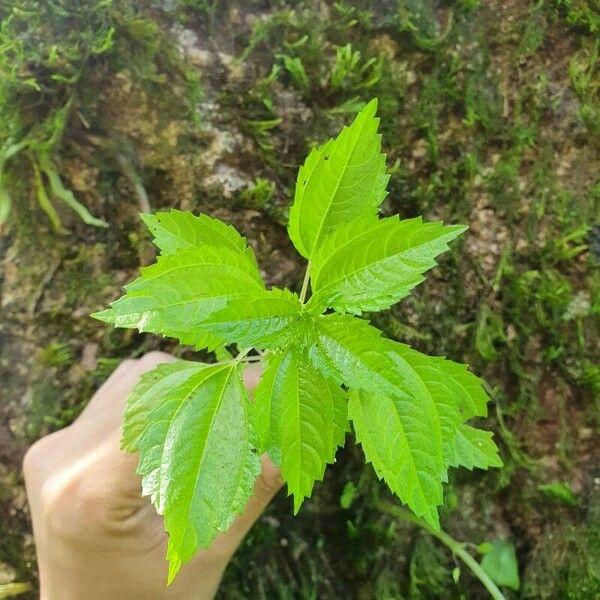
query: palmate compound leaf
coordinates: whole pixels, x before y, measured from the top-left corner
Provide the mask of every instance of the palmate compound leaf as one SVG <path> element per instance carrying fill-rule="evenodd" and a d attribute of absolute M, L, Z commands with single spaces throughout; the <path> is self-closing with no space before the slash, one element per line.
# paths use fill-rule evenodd
<path fill-rule="evenodd" d="M 462 233 L 467 227 L 460 225 L 445 226 L 439 222 L 422 223 L 421 218 L 401 220 L 395 216 L 374 221 L 356 219 L 339 227 L 322 242 L 312 262 L 311 275 L 311 286 L 313 293 L 310 303 L 319 313 L 323 307 L 332 307 L 339 311 L 359 314 L 363 311 L 375 311 L 388 308 L 410 293 L 413 288 L 424 280 L 423 273 L 436 265 L 435 257 L 448 250 L 448 243 Z"/>
<path fill-rule="evenodd" d="M 208 547 L 219 532 L 226 531 L 237 514 L 241 513 L 253 491 L 253 484 L 260 471 L 260 461 L 255 449 L 255 435 L 249 415 L 248 398 L 237 365 L 207 365 L 185 361 L 160 365 L 144 376 L 129 398 L 124 416 L 122 448 L 140 453 L 138 472 L 143 477 L 143 494 L 149 495 L 158 512 L 164 515 L 165 528 L 169 535 L 167 554 L 169 565 L 168 582 L 172 581 L 182 564 L 191 558 L 199 548 Z"/>
<path fill-rule="evenodd" d="M 339 385 L 325 377 L 314 368 L 304 350 L 295 347 L 268 354 L 263 375 L 255 391 L 254 420 L 261 451 L 266 452 L 281 469 L 282 476 L 288 487 L 288 494 L 294 496 L 294 513 L 298 512 L 304 498 L 311 495 L 314 482 L 322 480 L 327 463 L 333 463 L 337 447 L 343 445 L 348 422 L 346 394 Z"/>
<path fill-rule="evenodd" d="M 141 276 L 125 287 L 126 295 L 111 304 L 111 308 L 93 315 L 97 319 L 105 321 L 119 327 L 137 328 L 142 332 L 150 332 L 178 338 L 182 343 L 202 347 L 213 348 L 223 343 L 219 337 L 201 329 L 200 324 L 211 315 L 225 307 L 229 301 L 265 291 L 258 269 L 241 254 L 225 247 L 211 246 L 183 248 L 172 254 L 159 256 L 156 263 L 141 270 Z"/>
<path fill-rule="evenodd" d="M 465 424 L 468 418 L 485 415 L 487 397 L 478 379 L 462 366 L 438 357 L 427 357 L 403 345 L 382 338 L 378 330 L 350 314 L 318 314 L 327 308 L 353 313 L 386 308 L 410 292 L 463 227 L 377 217 L 377 208 L 386 195 L 385 157 L 381 155 L 374 101 L 335 139 L 312 151 L 300 170 L 288 231 L 299 252 L 309 259 L 313 297 L 303 308 L 298 297 L 287 290 L 265 290 L 252 252 L 235 229 L 207 216 L 196 217 L 177 211 L 143 216 L 162 254 L 109 310 L 95 316 L 116 325 L 178 337 L 183 343 L 212 348 L 227 343 L 266 349 L 266 368 L 256 392 L 256 404 L 250 410 L 235 362 L 210 366 L 182 361 L 162 366 L 144 377 L 129 399 L 124 422 L 123 448 L 139 453 L 143 488 L 163 515 L 169 535 L 169 580 L 198 547 L 205 546 L 241 512 L 259 469 L 255 447 L 268 452 L 280 466 L 297 510 L 343 442 L 349 416 L 368 460 L 399 498 L 434 528 L 439 528 L 437 510 L 449 466 L 484 467 L 501 465 L 491 434 Z M 257 431 L 257 443 L 247 414 L 251 410 Z"/>
<path fill-rule="evenodd" d="M 279 289 L 276 288 L 238 299 L 233 299 L 221 310 L 210 315 L 202 324 L 202 329 L 218 337 L 226 344 L 237 343 L 244 347 L 253 347 L 263 349 L 270 347 L 280 347 L 286 344 L 295 332 L 295 326 L 300 318 L 302 305 L 297 295 L 286 289 Z"/>
<path fill-rule="evenodd" d="M 288 230 L 290 238 L 301 255 L 310 259 L 324 237 L 340 225 L 360 216 L 365 219 L 375 220 L 377 209 L 387 194 L 386 188 L 389 177 L 386 173 L 385 155 L 381 153 L 381 136 L 377 134 L 379 119 L 375 117 L 378 101 L 372 100 L 358 115 L 350 127 L 345 127 L 337 137 L 312 150 L 298 174 L 294 202 L 290 210 Z"/>

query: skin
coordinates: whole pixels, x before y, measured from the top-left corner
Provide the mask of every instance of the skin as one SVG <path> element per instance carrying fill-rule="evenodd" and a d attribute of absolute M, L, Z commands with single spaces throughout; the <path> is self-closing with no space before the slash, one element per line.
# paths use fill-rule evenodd
<path fill-rule="evenodd" d="M 41 600 L 90 600 L 116 598 L 123 600 L 208 599 L 215 595 L 224 570 L 245 535 L 283 484 L 278 471 L 266 456 L 262 456 L 262 473 L 256 481 L 253 497 L 228 531 L 218 537 L 208 549 L 201 551 L 182 568 L 172 585 L 167 588 L 166 536 L 162 521 L 147 498 L 141 498 L 141 480 L 135 473 L 139 456 L 122 452 L 119 447 L 121 419 L 126 397 L 144 373 L 161 363 L 175 360 L 170 355 L 154 351 L 138 360 L 125 360 L 97 392 L 77 420 L 71 426 L 36 441 L 24 458 L 24 474 L 31 513 L 39 567 Z M 247 367 L 244 377 L 247 388 L 254 389 L 260 374 L 260 366 Z"/>

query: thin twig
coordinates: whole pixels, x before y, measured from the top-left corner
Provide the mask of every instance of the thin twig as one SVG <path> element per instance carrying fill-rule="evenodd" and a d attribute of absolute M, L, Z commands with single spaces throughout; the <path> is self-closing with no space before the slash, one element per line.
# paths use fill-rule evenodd
<path fill-rule="evenodd" d="M 147 193 L 141 179 L 132 165 L 122 153 L 117 156 L 117 162 L 123 173 L 130 183 L 138 201 L 138 205 L 141 213 L 150 213 L 152 209 L 150 205 Z"/>
<path fill-rule="evenodd" d="M 503 594 L 479 564 L 465 548 L 465 544 L 456 540 L 446 533 L 442 531 L 436 531 L 424 522 L 405 509 L 388 502 L 381 501 L 376 503 L 376 508 L 385 513 L 412 523 L 422 528 L 439 540 L 450 549 L 452 553 L 460 558 L 480 581 L 488 591 L 494 600 L 506 600 Z"/>

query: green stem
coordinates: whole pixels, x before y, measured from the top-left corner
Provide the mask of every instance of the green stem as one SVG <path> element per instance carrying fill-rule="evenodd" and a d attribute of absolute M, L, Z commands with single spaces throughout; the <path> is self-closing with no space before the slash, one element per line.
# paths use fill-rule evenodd
<path fill-rule="evenodd" d="M 211 363 L 211 366 L 224 365 L 229 365 L 233 363 L 239 364 L 240 363 L 249 364 L 253 364 L 261 362 L 262 358 L 258 356 L 252 356 L 250 357 L 244 357 L 240 359 L 237 357 L 225 360 L 214 362 L 216 363 Z"/>
<path fill-rule="evenodd" d="M 300 295 L 300 303 L 304 303 L 306 298 L 310 277 L 311 263 L 309 262 L 305 273 L 303 282 Z"/>
<path fill-rule="evenodd" d="M 488 591 L 494 600 L 506 600 L 503 594 L 480 565 L 465 548 L 465 544 L 456 540 L 446 533 L 442 531 L 435 531 L 431 527 L 408 511 L 400 507 L 390 503 L 381 501 L 376 503 L 376 507 L 382 512 L 409 522 L 421 527 L 448 547 L 452 553 L 459 557 L 469 568 L 472 572 L 480 581 Z"/>
<path fill-rule="evenodd" d="M 237 363 L 242 362 L 243 360 L 249 353 L 252 349 L 252 347 L 248 347 L 240 352 L 233 360 Z"/>
<path fill-rule="evenodd" d="M 19 595 L 28 591 L 32 590 L 31 584 L 27 583 L 9 583 L 7 584 L 0 584 L 0 598 L 7 598 Z"/>

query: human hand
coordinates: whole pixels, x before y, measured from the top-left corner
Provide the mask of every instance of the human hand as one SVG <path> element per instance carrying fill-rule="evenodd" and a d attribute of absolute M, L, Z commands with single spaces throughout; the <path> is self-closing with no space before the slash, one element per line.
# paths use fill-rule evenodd
<path fill-rule="evenodd" d="M 254 492 L 242 515 L 237 518 L 227 532 L 217 537 L 210 548 L 202 551 L 183 567 L 174 582 L 167 588 L 166 536 L 162 520 L 147 498 L 141 498 L 141 480 L 135 473 L 139 457 L 120 451 L 121 420 L 126 398 L 143 373 L 162 363 L 174 360 L 170 355 L 153 351 L 140 359 L 124 361 L 96 393 L 78 419 L 68 427 L 41 439 L 30 448 L 24 459 L 24 473 L 34 532 L 39 567 L 41 600 L 119 600 L 206 599 L 214 596 L 226 566 L 245 535 L 283 484 L 279 472 L 266 456 L 262 456 L 262 473 L 256 481 Z M 260 367 L 252 366 L 245 369 L 244 380 L 249 390 L 255 388 L 260 374 Z"/>

